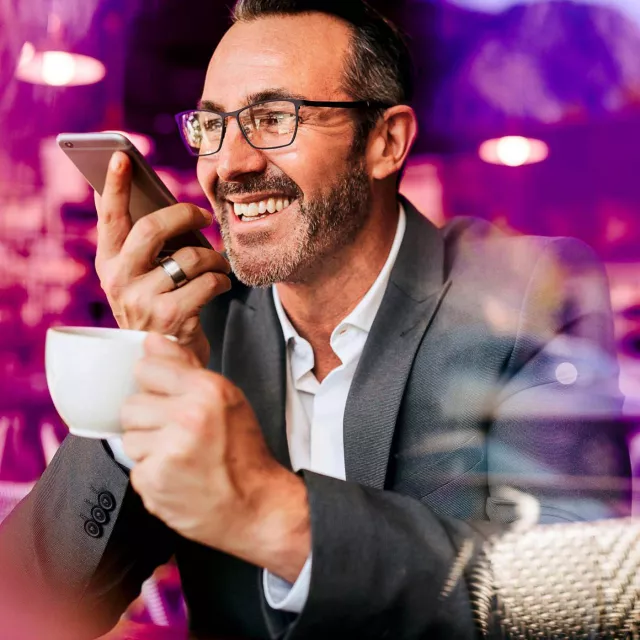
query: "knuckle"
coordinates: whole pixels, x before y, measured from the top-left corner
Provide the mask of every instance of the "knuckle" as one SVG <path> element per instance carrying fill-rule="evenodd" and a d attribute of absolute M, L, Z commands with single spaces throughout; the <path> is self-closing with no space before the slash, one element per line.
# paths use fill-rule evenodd
<path fill-rule="evenodd" d="M 202 219 L 202 214 L 200 208 L 193 204 L 189 203 L 181 203 L 184 211 L 184 219 L 194 224 L 199 224 Z"/>
<path fill-rule="evenodd" d="M 106 262 L 101 258 L 99 252 L 94 259 L 94 266 L 97 274 L 100 280 L 101 287 L 104 279 L 105 280 L 107 276 L 106 273 Z"/>
<path fill-rule="evenodd" d="M 231 267 L 229 261 L 225 256 L 215 250 L 211 250 L 211 259 L 216 267 L 223 271 L 227 274 L 231 271 Z"/>
<path fill-rule="evenodd" d="M 114 279 L 112 276 L 101 275 L 100 270 L 97 266 L 96 270 L 98 274 L 100 286 L 101 288 L 107 296 L 109 298 L 115 297 L 114 293 L 115 294 L 117 290 Z"/>
<path fill-rule="evenodd" d="M 219 378 L 209 372 L 200 372 L 195 382 L 195 385 L 201 393 L 201 397 L 205 398 L 215 404 L 223 399 L 222 377 Z"/>
<path fill-rule="evenodd" d="M 161 332 L 167 332 L 171 329 L 174 328 L 179 321 L 180 315 L 180 307 L 174 300 L 167 298 L 163 299 L 160 299 L 156 302 L 153 315 L 154 326 Z"/>
<path fill-rule="evenodd" d="M 159 216 L 151 214 L 141 218 L 135 225 L 140 240 L 144 242 L 151 242 L 163 234 L 164 230 L 164 226 Z"/>
<path fill-rule="evenodd" d="M 185 247 L 181 252 L 179 258 L 179 263 L 183 267 L 185 267 L 191 270 L 199 266 L 200 263 L 202 262 L 201 257 L 197 249 L 193 247 Z"/>
<path fill-rule="evenodd" d="M 141 297 L 136 288 L 130 287 L 120 289 L 119 293 L 120 303 L 124 309 L 130 312 L 139 309 L 141 306 Z"/>
<path fill-rule="evenodd" d="M 206 272 L 201 275 L 203 285 L 210 291 L 212 292 L 216 291 L 219 285 L 219 281 L 218 274 L 211 272 Z"/>
<path fill-rule="evenodd" d="M 115 296 L 122 288 L 122 282 L 118 275 L 113 271 L 109 272 L 104 264 L 100 262 L 96 258 L 96 269 L 100 281 L 100 285 L 103 291 L 109 296 L 117 297 Z"/>
<path fill-rule="evenodd" d="M 226 380 L 221 386 L 222 404 L 228 407 L 235 408 L 246 403 L 245 397 L 240 388 Z"/>
<path fill-rule="evenodd" d="M 186 427 L 193 431 L 200 432 L 204 430 L 208 423 L 208 412 L 206 407 L 202 404 L 198 403 L 194 403 L 192 406 L 185 410 L 183 414 L 183 417 Z"/>
<path fill-rule="evenodd" d="M 212 272 L 207 272 L 201 275 L 203 279 L 203 284 L 210 293 L 224 292 L 230 289 L 231 285 L 229 278 L 223 274 Z"/>

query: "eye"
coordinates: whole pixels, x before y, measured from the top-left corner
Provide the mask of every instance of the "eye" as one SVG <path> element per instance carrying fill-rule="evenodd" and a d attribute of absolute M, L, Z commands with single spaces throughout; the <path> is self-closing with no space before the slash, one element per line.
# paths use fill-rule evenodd
<path fill-rule="evenodd" d="M 287 124 L 290 116 L 291 115 L 283 112 L 276 112 L 274 111 L 261 114 L 256 114 L 254 117 L 255 124 L 257 129 L 273 127 L 276 128 Z"/>
<path fill-rule="evenodd" d="M 205 131 L 210 132 L 219 132 L 222 127 L 222 119 L 218 117 L 212 117 L 203 119 L 203 127 Z"/>

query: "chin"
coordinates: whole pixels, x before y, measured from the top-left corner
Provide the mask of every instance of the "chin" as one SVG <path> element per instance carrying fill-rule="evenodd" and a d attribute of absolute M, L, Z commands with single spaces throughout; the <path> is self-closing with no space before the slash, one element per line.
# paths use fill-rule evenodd
<path fill-rule="evenodd" d="M 239 250 L 237 248 L 229 250 L 228 255 L 234 274 L 240 282 L 250 287 L 267 287 L 281 280 L 282 273 L 279 259 L 274 260 L 272 256 L 263 248 L 258 251 L 244 248 Z"/>
<path fill-rule="evenodd" d="M 300 282 L 305 279 L 299 276 L 304 270 L 304 266 L 306 262 L 301 254 L 296 251 L 283 252 L 281 245 L 267 252 L 263 247 L 259 254 L 252 251 L 230 251 L 228 256 L 235 276 L 244 284 L 251 287 L 266 287 L 279 282 Z"/>

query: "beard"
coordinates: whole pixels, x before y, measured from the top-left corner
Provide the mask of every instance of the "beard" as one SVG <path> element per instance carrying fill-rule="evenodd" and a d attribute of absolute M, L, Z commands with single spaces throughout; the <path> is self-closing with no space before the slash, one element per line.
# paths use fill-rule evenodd
<path fill-rule="evenodd" d="M 352 156 L 345 169 L 328 189 L 318 196 L 307 199 L 298 185 L 284 173 L 251 177 L 241 183 L 218 183 L 215 194 L 217 215 L 227 256 L 237 278 L 246 285 L 252 287 L 265 287 L 278 282 L 300 283 L 309 281 L 317 270 L 321 269 L 324 259 L 336 254 L 339 250 L 353 243 L 369 218 L 371 206 L 371 192 L 363 158 Z M 228 216 L 233 215 L 224 199 L 230 195 L 247 194 L 270 191 L 286 194 L 297 201 L 299 215 L 285 242 L 281 242 L 274 246 L 270 241 L 270 232 L 252 233 L 250 239 L 243 239 L 243 244 L 238 246 L 230 229 Z"/>

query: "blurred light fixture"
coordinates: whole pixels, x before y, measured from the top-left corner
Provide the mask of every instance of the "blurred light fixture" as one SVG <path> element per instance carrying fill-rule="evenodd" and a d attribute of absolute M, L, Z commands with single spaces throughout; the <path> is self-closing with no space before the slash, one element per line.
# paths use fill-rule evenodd
<path fill-rule="evenodd" d="M 152 153 L 155 147 L 153 139 L 146 135 L 140 133 L 130 132 L 122 130 L 110 130 L 105 132 L 122 134 L 127 137 L 140 152 L 142 155 L 147 156 Z"/>
<path fill-rule="evenodd" d="M 102 62 L 92 57 L 70 52 L 63 39 L 61 22 L 57 15 L 51 14 L 48 21 L 47 36 L 41 46 L 36 46 L 31 42 L 24 42 L 14 76 L 23 81 L 35 84 L 54 86 L 72 86 L 93 84 L 102 80 L 106 73 L 106 69 Z"/>
<path fill-rule="evenodd" d="M 481 144 L 478 151 L 480 158 L 484 161 L 488 163 L 513 167 L 517 167 L 544 161 L 549 156 L 549 148 L 547 144 L 540 140 L 522 137 L 523 136 L 509 136 L 500 138 L 488 140 Z"/>
<path fill-rule="evenodd" d="M 103 64 L 94 58 L 61 50 L 53 50 L 37 51 L 32 43 L 26 42 L 23 47 L 15 74 L 18 79 L 29 83 L 54 86 L 72 86 L 92 84 L 100 81 L 106 75 L 106 70 Z"/>

